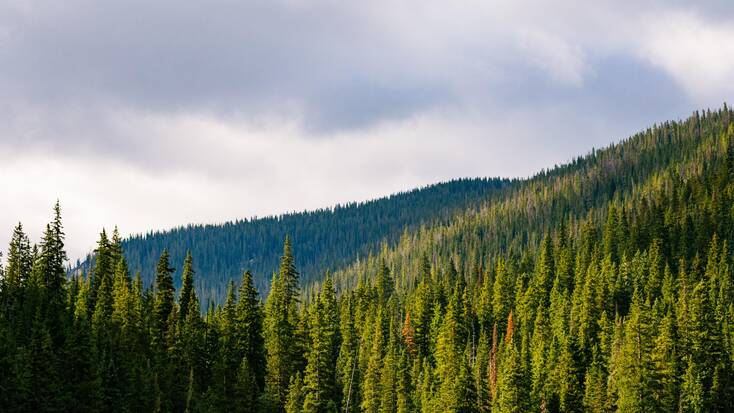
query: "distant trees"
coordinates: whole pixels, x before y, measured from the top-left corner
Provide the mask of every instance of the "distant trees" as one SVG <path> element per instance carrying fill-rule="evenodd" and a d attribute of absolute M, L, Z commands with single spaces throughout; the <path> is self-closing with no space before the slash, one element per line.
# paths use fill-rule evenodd
<path fill-rule="evenodd" d="M 456 212 L 476 207 L 510 185 L 512 181 L 498 178 L 477 178 L 473 179 L 459 179 L 393 195 L 389 197 L 368 202 L 339 205 L 334 208 L 241 220 L 220 225 L 186 226 L 171 231 L 134 236 L 121 242 L 132 273 L 140 271 L 145 286 L 154 281 L 156 264 L 163 250 L 167 249 L 172 262 L 181 264 L 189 253 L 197 264 L 197 288 L 200 298 L 206 302 L 224 303 L 228 281 L 237 279 L 246 268 L 252 271 L 254 285 L 262 292 L 268 292 L 272 271 L 278 271 L 284 236 L 289 235 L 297 253 L 300 276 L 305 285 L 321 279 L 325 270 L 339 268 L 357 258 L 379 249 L 382 242 L 387 241 L 392 244 L 398 241 L 405 231 L 440 222 L 447 222 Z M 87 258 L 80 266 L 78 271 L 91 272 L 100 256 L 96 254 Z M 181 279 L 175 278 L 175 287 L 180 288 Z"/>

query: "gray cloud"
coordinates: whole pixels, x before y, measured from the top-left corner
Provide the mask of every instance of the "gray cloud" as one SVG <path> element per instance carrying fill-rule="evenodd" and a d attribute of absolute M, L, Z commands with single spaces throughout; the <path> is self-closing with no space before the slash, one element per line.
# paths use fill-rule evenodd
<path fill-rule="evenodd" d="M 413 69 L 397 67 L 410 59 L 390 37 L 356 11 L 329 3 L 308 7 L 278 2 L 239 2 L 221 1 L 208 3 L 154 2 L 101 2 L 74 1 L 57 7 L 39 3 L 13 8 L 6 14 L 5 23 L 9 33 L 2 59 L 2 85 L 13 95 L 60 106 L 73 102 L 82 105 L 100 101 L 154 111 L 213 111 L 219 114 L 249 116 L 253 113 L 288 110 L 304 113 L 307 122 L 318 128 L 361 126 L 382 118 L 409 114 L 446 99 L 441 84 Z"/>
<path fill-rule="evenodd" d="M 87 251 L 99 227 L 120 224 L 124 231 L 135 231 L 324 206 L 354 199 L 363 199 L 452 177 L 483 175 L 523 176 L 627 136 L 653 123 L 688 115 L 693 109 L 719 105 L 734 95 L 734 12 L 727 2 L 589 2 L 475 1 L 344 2 L 325 0 L 171 2 L 73 0 L 66 2 L 0 0 L 0 179 L 17 182 L 0 189 L 0 249 L 15 222 L 22 218 L 28 227 L 43 227 L 49 205 L 59 196 L 68 206 L 74 255 Z M 119 194 L 109 195 L 112 182 Z"/>
<path fill-rule="evenodd" d="M 249 117 L 272 112 L 301 117 L 306 129 L 316 132 L 365 127 L 384 120 L 405 118 L 425 110 L 479 100 L 504 102 L 525 91 L 528 79 L 537 78 L 546 98 L 556 98 L 554 88 L 581 87 L 596 67 L 591 64 L 598 54 L 632 54 L 624 29 L 639 29 L 639 15 L 655 8 L 615 7 L 599 3 L 594 7 L 575 5 L 545 11 L 539 4 L 496 2 L 486 6 L 461 2 L 449 11 L 443 2 L 397 6 L 389 2 L 375 2 L 371 5 L 324 1 L 304 3 L 294 1 L 194 2 L 157 1 L 103 2 L 76 0 L 55 5 L 47 2 L 11 2 L 2 7 L 0 26 L 5 28 L 0 78 L 6 98 L 51 106 L 115 104 L 154 112 L 203 111 L 231 117 Z M 626 18 L 627 27 L 617 25 Z"/>

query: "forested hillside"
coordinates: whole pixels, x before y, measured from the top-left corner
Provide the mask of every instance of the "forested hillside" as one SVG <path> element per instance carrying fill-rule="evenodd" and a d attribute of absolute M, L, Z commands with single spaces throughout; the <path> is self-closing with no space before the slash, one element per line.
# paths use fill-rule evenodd
<path fill-rule="evenodd" d="M 392 392 L 388 406 L 405 404 L 423 411 L 640 411 L 732 411 L 734 407 L 734 303 L 730 246 L 734 240 L 734 128 L 731 111 L 697 113 L 686 121 L 660 124 L 618 145 L 601 150 L 511 188 L 502 199 L 487 204 L 477 213 L 470 211 L 449 225 L 420 230 L 403 238 L 396 248 L 362 261 L 335 275 L 337 290 L 342 292 L 342 306 L 353 316 L 355 336 L 345 356 L 356 360 L 361 408 L 382 409 L 384 397 L 374 397 L 384 391 Z M 336 375 L 349 383 L 353 374 L 342 365 Z M 386 376 L 395 381 L 385 388 Z"/>
<path fill-rule="evenodd" d="M 167 249 L 173 262 L 181 263 L 189 250 L 197 264 L 197 287 L 203 299 L 220 303 L 224 300 L 228 281 L 236 279 L 246 268 L 252 270 L 256 286 L 266 291 L 272 273 L 278 269 L 279 252 L 285 235 L 291 235 L 295 249 L 299 251 L 297 258 L 302 280 L 309 281 L 320 278 L 325 269 L 338 267 L 349 263 L 359 256 L 378 250 L 381 243 L 394 244 L 403 232 L 415 229 L 422 225 L 445 222 L 458 211 L 478 206 L 500 190 L 510 185 L 510 179 L 459 179 L 422 188 L 363 203 L 352 203 L 314 211 L 242 220 L 216 225 L 191 225 L 167 231 L 137 235 L 121 241 L 131 272 L 140 271 L 144 285 L 151 285 L 155 276 L 155 264 L 163 250 Z M 90 270 L 94 265 L 94 257 L 90 257 L 77 269 Z M 173 281 L 178 289 L 181 284 L 181 269 L 179 265 Z M 99 241 L 103 244 L 108 241 L 106 233 Z"/>
<path fill-rule="evenodd" d="M 41 243 L 33 248 L 19 225 L 14 233 L 0 287 L 0 411 L 178 411 L 309 412 L 560 412 L 734 411 L 734 299 L 731 245 L 734 240 L 734 112 L 725 107 L 720 111 L 697 113 L 687 120 L 657 125 L 625 141 L 498 190 L 478 208 L 470 208 L 445 221 L 401 232 L 398 241 L 315 281 L 299 277 L 299 248 L 286 237 L 267 297 L 259 296 L 252 273 L 245 271 L 239 283 L 228 283 L 225 303 L 201 310 L 197 256 L 173 260 L 165 249 L 149 270 L 155 273 L 154 288 L 147 289 L 140 275 L 131 278 L 125 246 L 116 236 L 101 243 L 93 270 L 65 278 L 63 232 L 58 204 Z M 182 264 L 182 288 L 176 292 L 172 267 Z"/>

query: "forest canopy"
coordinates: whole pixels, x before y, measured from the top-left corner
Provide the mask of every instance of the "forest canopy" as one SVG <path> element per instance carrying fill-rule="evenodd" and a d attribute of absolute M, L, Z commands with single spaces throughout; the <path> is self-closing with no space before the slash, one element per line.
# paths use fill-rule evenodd
<path fill-rule="evenodd" d="M 197 290 L 198 262 L 193 253 L 176 260 L 165 248 L 151 267 L 155 282 L 146 285 L 139 271 L 132 275 L 124 243 L 117 232 L 101 234 L 93 264 L 68 276 L 61 211 L 58 202 L 39 244 L 31 244 L 21 223 L 14 230 L 0 281 L 0 411 L 71 411 L 424 412 L 626 411 L 731 411 L 734 407 L 734 304 L 731 251 L 734 233 L 734 112 L 727 108 L 693 114 L 688 120 L 659 124 L 629 139 L 503 188 L 477 206 L 458 210 L 448 219 L 402 231 L 398 239 L 366 256 L 304 280 L 298 264 L 299 251 L 288 234 L 282 237 L 267 295 L 261 295 L 254 279 L 272 275 L 243 270 L 238 282 L 228 282 L 224 300 L 202 307 L 201 291 Z M 180 288 L 173 278 L 176 266 L 181 266 Z"/>

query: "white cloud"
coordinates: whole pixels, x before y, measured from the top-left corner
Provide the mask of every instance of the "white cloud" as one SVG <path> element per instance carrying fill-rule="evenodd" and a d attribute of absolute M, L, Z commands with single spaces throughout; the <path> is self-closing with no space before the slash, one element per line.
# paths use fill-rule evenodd
<path fill-rule="evenodd" d="M 692 11 L 677 11 L 646 17 L 641 34 L 641 53 L 645 59 L 662 68 L 675 78 L 696 101 L 702 104 L 721 104 L 722 98 L 734 96 L 734 20 L 726 21 L 707 20 Z"/>
<path fill-rule="evenodd" d="M 517 41 L 519 49 L 528 53 L 529 59 L 533 65 L 546 72 L 555 79 L 562 83 L 572 86 L 579 87 L 583 85 L 584 77 L 589 68 L 583 51 L 580 46 L 573 44 L 554 34 L 534 29 L 528 29 L 519 32 Z"/>

